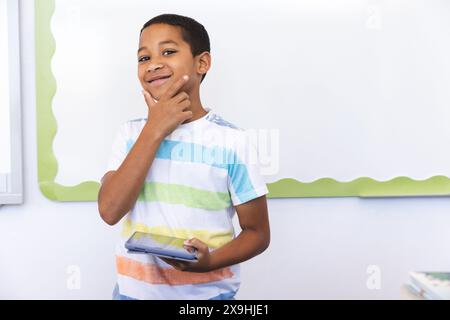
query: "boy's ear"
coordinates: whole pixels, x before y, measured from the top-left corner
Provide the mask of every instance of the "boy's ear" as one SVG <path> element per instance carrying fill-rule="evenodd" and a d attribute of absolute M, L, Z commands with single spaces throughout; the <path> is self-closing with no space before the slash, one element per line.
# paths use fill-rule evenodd
<path fill-rule="evenodd" d="M 198 61 L 198 65 L 197 72 L 203 75 L 204 74 L 206 74 L 209 70 L 211 66 L 211 56 L 209 52 L 206 51 L 202 53 L 197 57 Z"/>

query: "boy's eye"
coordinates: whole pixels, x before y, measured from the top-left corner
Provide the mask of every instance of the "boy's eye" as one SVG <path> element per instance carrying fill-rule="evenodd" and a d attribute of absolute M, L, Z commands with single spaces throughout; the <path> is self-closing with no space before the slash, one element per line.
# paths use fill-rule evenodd
<path fill-rule="evenodd" d="M 150 59 L 148 56 L 143 56 L 139 58 L 138 61 L 139 62 L 141 62 L 146 61 Z M 171 53 L 170 54 L 177 52 L 173 50 L 165 50 L 163 53 L 163 54 L 167 53 Z"/>
<path fill-rule="evenodd" d="M 148 58 L 147 56 L 144 56 L 140 58 L 139 57 L 138 62 L 146 61 Z"/>

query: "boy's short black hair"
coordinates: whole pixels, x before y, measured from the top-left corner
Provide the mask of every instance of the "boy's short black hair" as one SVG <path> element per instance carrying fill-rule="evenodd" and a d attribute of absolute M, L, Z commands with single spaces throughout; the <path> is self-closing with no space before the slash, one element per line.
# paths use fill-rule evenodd
<path fill-rule="evenodd" d="M 190 46 L 193 57 L 198 55 L 205 51 L 210 52 L 210 42 L 208 34 L 204 26 L 195 20 L 189 17 L 175 14 L 161 14 L 151 19 L 145 23 L 140 32 L 141 33 L 146 28 L 153 24 L 161 23 L 181 27 L 181 32 L 183 40 L 189 44 Z M 201 82 L 202 82 L 206 75 L 205 73 L 202 77 Z"/>

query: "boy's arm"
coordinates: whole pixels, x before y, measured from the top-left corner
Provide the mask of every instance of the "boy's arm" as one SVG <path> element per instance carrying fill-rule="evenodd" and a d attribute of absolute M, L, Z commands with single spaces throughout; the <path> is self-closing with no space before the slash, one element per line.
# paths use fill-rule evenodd
<path fill-rule="evenodd" d="M 248 202 L 235 207 L 242 230 L 239 235 L 235 239 L 223 246 L 212 252 L 210 256 L 210 269 L 213 270 L 240 263 L 244 261 L 248 260 L 261 253 L 270 245 L 270 230 L 267 205 L 266 196 L 262 196 Z"/>
<path fill-rule="evenodd" d="M 148 171 L 154 159 L 157 150 L 163 138 L 155 133 L 150 126 L 146 124 L 133 147 L 117 171 L 111 171 L 106 174 L 102 180 L 102 184 L 98 196 L 98 207 L 101 218 L 110 225 L 116 224 L 134 205 L 138 197 Z"/>
<path fill-rule="evenodd" d="M 270 240 L 270 230 L 267 205 L 266 196 L 262 196 L 248 202 L 235 206 L 239 218 L 239 222 L 242 229 L 241 233 L 234 239 L 228 243 L 210 253 L 206 244 L 195 238 L 185 242 L 186 249 L 191 251 L 192 246 L 198 250 L 198 262 L 184 262 L 171 259 L 161 258 L 175 268 L 182 271 L 201 272 L 206 272 L 218 269 L 243 262 L 263 252 L 269 246 Z"/>
<path fill-rule="evenodd" d="M 178 92 L 188 79 L 187 76 L 181 78 L 172 85 L 156 104 L 150 94 L 144 91 L 143 93 L 151 115 L 148 120 L 131 150 L 120 166 L 117 171 L 109 171 L 102 179 L 102 184 L 98 196 L 98 208 L 101 218 L 110 225 L 116 224 L 134 206 L 146 177 L 155 157 L 157 151 L 163 139 L 173 131 L 179 124 L 192 117 L 192 111 L 185 111 L 190 105 L 189 95 L 185 92 Z"/>

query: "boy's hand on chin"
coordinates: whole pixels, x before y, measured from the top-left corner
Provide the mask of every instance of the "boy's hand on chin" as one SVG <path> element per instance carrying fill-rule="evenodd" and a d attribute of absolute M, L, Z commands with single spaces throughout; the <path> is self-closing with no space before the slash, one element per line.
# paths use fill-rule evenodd
<path fill-rule="evenodd" d="M 180 271 L 195 272 L 207 272 L 211 271 L 210 260 L 210 253 L 207 245 L 203 242 L 195 238 L 184 241 L 184 248 L 190 252 L 197 251 L 197 262 L 191 262 L 183 261 L 172 259 L 164 258 L 160 258 L 168 264 L 172 266 L 176 269 Z"/>
<path fill-rule="evenodd" d="M 188 75 L 185 75 L 172 84 L 172 85 L 161 97 L 158 102 L 154 101 L 150 93 L 145 90 L 142 90 L 149 112 L 148 120 L 146 125 L 156 134 L 161 138 L 164 138 L 174 131 L 178 125 L 191 118 L 193 115 L 192 111 L 187 111 L 191 104 L 188 94 L 184 91 L 178 92 L 188 79 Z"/>

